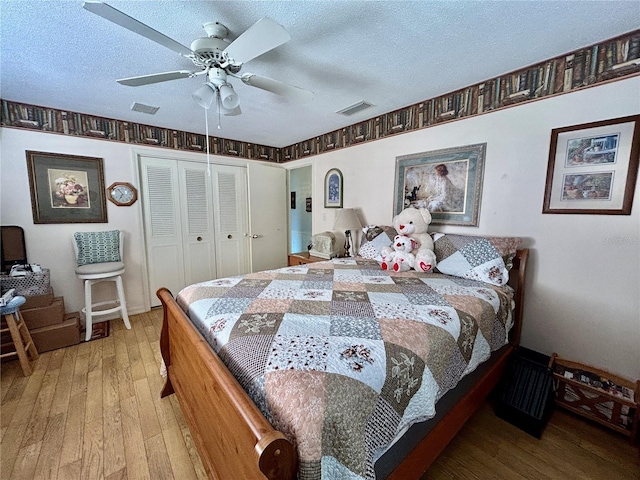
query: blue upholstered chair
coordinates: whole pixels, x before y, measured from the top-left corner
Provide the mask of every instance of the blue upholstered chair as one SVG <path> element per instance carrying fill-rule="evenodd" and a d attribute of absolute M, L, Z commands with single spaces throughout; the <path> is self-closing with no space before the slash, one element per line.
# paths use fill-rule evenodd
<path fill-rule="evenodd" d="M 74 232 L 74 246 L 77 262 L 76 275 L 84 281 L 85 308 L 81 309 L 85 317 L 85 326 L 86 330 L 85 341 L 90 341 L 92 334 L 92 327 L 95 317 L 121 312 L 122 318 L 127 329 L 131 328 L 128 316 L 122 280 L 122 275 L 125 271 L 125 266 L 123 262 L 123 248 L 124 244 L 122 231 L 114 230 L 113 231 L 91 232 Z M 92 299 L 92 285 L 107 281 L 115 282 L 118 299 L 94 303 Z M 110 308 L 102 308 L 113 304 L 117 306 Z"/>
<path fill-rule="evenodd" d="M 0 332 L 4 332 L 9 331 L 14 344 L 15 350 L 0 355 L 1 358 L 17 355 L 19 359 L 24 375 L 27 376 L 31 375 L 32 371 L 30 364 L 29 357 L 33 360 L 37 360 L 39 356 L 27 326 L 20 312 L 20 307 L 24 304 L 26 300 L 24 296 L 15 296 L 4 306 L 0 307 L 0 314 L 6 325 L 2 325 Z"/>

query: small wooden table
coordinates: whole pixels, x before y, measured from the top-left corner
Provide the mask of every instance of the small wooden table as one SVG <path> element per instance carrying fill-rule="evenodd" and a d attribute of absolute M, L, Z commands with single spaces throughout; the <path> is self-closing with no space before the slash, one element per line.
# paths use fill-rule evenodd
<path fill-rule="evenodd" d="M 302 265 L 310 263 L 317 262 L 326 261 L 327 259 L 311 255 L 307 252 L 300 252 L 296 253 L 292 253 L 288 254 L 288 265 L 291 266 Z"/>

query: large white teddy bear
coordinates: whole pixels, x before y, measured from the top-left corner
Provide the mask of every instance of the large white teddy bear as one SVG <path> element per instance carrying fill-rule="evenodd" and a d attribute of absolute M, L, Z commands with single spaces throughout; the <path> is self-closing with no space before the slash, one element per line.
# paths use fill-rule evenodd
<path fill-rule="evenodd" d="M 436 265 L 436 259 L 433 240 L 427 232 L 428 227 L 431 222 L 431 216 L 429 211 L 425 208 L 420 208 L 408 207 L 403 210 L 393 218 L 393 225 L 397 232 L 402 235 L 406 235 L 414 240 L 417 245 L 412 251 L 415 256 L 414 268 L 419 271 L 430 272 Z M 381 253 L 383 256 L 393 250 L 391 247 L 385 247 Z"/>
<path fill-rule="evenodd" d="M 394 239 L 392 252 L 385 251 L 382 255 L 382 259 L 381 268 L 384 270 L 393 270 L 397 272 L 407 271 L 414 267 L 415 263 L 415 255 L 411 253 L 412 249 L 416 246 L 416 241 L 405 235 L 397 235 Z"/>

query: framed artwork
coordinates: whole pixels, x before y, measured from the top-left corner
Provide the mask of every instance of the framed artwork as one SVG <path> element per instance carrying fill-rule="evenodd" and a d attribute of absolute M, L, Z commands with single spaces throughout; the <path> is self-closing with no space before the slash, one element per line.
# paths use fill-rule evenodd
<path fill-rule="evenodd" d="M 543 205 L 543 213 L 587 214 L 615 214 L 630 215 L 637 176 L 640 153 L 640 115 L 620 118 L 560 128 L 552 130 L 545 193 Z"/>
<path fill-rule="evenodd" d="M 26 152 L 33 218 L 35 224 L 66 223 L 107 223 L 107 216 L 103 164 L 103 160 L 98 158 L 30 151 Z"/>
<path fill-rule="evenodd" d="M 426 208 L 430 211 L 433 225 L 453 225 L 478 226 L 480 205 L 482 190 L 486 143 L 484 143 L 396 157 L 396 163 L 394 216 L 407 207 Z"/>
<path fill-rule="evenodd" d="M 325 208 L 342 208 L 343 202 L 343 177 L 341 171 L 338 169 L 330 169 L 325 176 L 325 199 L 324 204 Z"/>

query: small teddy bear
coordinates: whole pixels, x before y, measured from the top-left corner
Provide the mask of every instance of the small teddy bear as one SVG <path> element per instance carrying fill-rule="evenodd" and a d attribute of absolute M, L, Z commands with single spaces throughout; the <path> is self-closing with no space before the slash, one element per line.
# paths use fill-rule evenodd
<path fill-rule="evenodd" d="M 390 251 L 386 249 L 382 252 L 382 259 L 381 268 L 384 270 L 393 270 L 397 272 L 407 271 L 414 267 L 415 263 L 415 257 L 411 252 L 417 242 L 405 235 L 397 235 L 394 239 L 393 246 L 393 250 Z"/>

